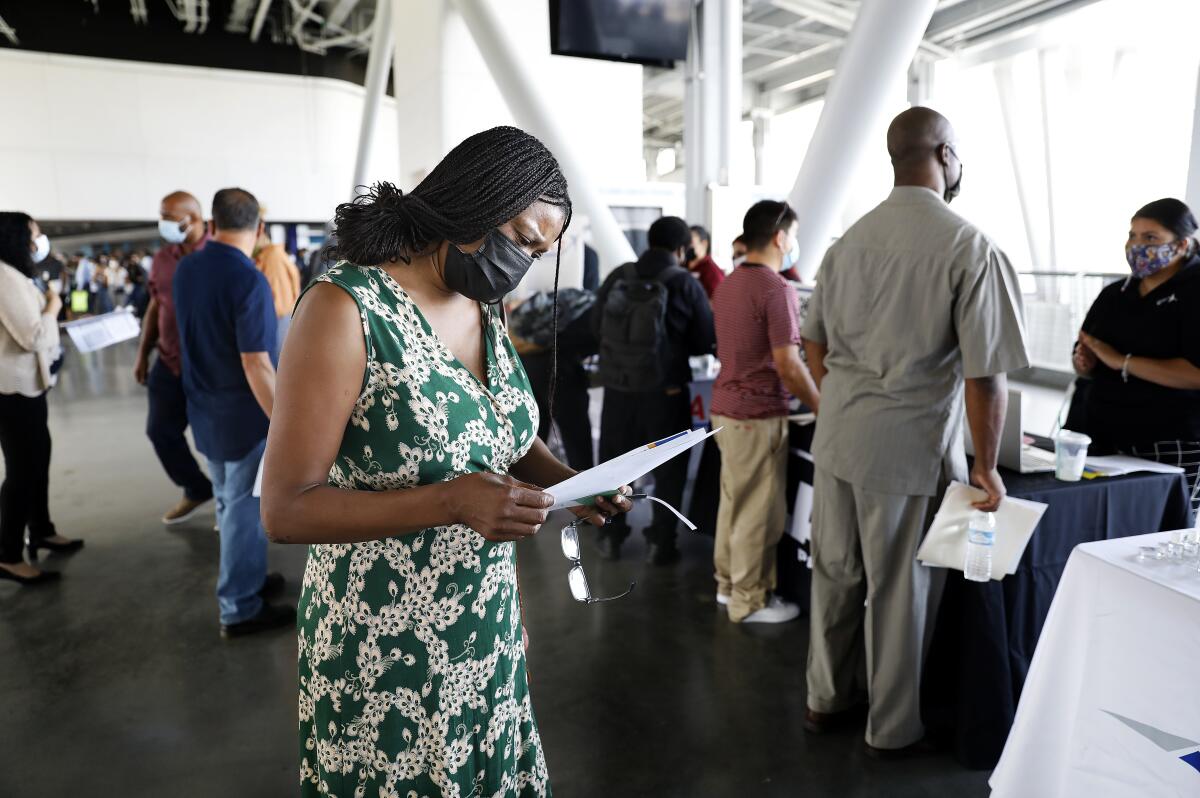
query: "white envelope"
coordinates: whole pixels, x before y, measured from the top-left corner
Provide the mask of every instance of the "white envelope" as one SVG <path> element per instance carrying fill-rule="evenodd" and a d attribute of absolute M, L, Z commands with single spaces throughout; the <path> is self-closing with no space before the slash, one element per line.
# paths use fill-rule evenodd
<path fill-rule="evenodd" d="M 917 559 L 927 565 L 963 570 L 965 561 L 967 540 L 967 526 L 972 510 L 971 502 L 984 498 L 986 494 L 981 490 L 958 482 L 951 482 L 936 516 L 917 553 Z M 1005 496 L 995 514 L 996 529 L 993 553 L 992 579 L 997 581 L 1007 574 L 1013 574 L 1030 539 L 1048 505 L 1042 503 Z"/>

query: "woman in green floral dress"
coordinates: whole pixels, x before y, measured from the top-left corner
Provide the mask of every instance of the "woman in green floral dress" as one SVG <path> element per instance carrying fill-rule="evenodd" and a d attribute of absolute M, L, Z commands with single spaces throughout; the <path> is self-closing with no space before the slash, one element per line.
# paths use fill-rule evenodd
<path fill-rule="evenodd" d="M 553 157 L 538 140 L 514 128 L 495 128 L 460 143 L 408 196 L 385 183 L 337 210 L 338 264 L 307 289 L 298 305 L 281 362 L 264 473 L 262 510 L 272 540 L 311 544 L 298 612 L 300 780 L 303 796 L 427 798 L 506 798 L 550 795 L 546 763 L 528 695 L 514 543 L 537 532 L 552 500 L 540 490 L 573 474 L 536 438 L 537 406 L 495 302 L 516 285 L 530 265 L 560 238 L 571 217 L 566 184 Z M 601 504 L 595 522 L 630 505 L 621 497 Z"/>

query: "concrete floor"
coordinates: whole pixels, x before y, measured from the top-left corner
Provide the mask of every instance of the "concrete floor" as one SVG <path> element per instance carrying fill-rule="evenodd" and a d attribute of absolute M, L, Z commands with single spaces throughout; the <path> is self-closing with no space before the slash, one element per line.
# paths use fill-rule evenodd
<path fill-rule="evenodd" d="M 61 385 L 52 395 L 51 420 L 55 449 L 51 486 L 53 519 L 64 534 L 86 538 L 87 548 L 70 559 L 45 556 L 43 562 L 64 572 L 62 584 L 34 590 L 0 582 L 0 797 L 141 796 L 272 798 L 297 793 L 295 640 L 288 631 L 228 642 L 219 639 L 214 595 L 217 548 L 211 513 L 170 531 L 157 520 L 179 495 L 163 474 L 143 433 L 145 400 L 131 376 L 132 348 L 126 344 L 88 357 L 71 351 Z M 596 593 L 619 592 L 632 579 L 639 583 L 632 595 L 611 605 L 585 606 L 571 601 L 557 536 L 545 535 L 519 549 L 534 702 L 555 792 L 561 798 L 628 796 L 904 798 L 987 795 L 986 774 L 966 772 L 948 758 L 884 764 L 865 758 L 860 731 L 816 738 L 802 732 L 807 622 L 777 628 L 730 625 L 713 601 L 709 538 L 684 538 L 685 560 L 671 569 L 643 566 L 641 537 L 631 539 L 623 562 L 604 563 L 589 544 L 584 562 Z M 296 600 L 305 549 L 275 546 L 271 564 L 290 579 L 289 600 Z"/>

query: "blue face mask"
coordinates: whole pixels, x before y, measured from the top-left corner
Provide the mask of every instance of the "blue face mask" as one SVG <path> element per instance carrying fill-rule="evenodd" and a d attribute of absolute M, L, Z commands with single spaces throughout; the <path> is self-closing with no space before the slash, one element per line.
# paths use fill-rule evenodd
<path fill-rule="evenodd" d="M 187 225 L 181 227 L 181 223 L 177 221 L 168 219 L 161 219 L 158 224 L 160 236 L 169 243 L 174 244 L 179 244 L 184 242 L 187 237 Z"/>
<path fill-rule="evenodd" d="M 786 271 L 795 266 L 798 261 L 800 252 L 798 240 L 793 238 L 791 247 L 784 255 L 781 271 Z"/>

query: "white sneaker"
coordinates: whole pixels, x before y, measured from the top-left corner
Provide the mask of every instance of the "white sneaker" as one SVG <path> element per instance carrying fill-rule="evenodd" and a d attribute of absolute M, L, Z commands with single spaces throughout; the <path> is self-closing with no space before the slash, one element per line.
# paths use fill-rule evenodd
<path fill-rule="evenodd" d="M 721 606 L 728 606 L 730 602 L 730 597 L 731 596 L 717 592 L 716 597 L 716 603 Z"/>
<path fill-rule="evenodd" d="M 777 596 L 772 596 L 767 605 L 742 619 L 741 623 L 784 623 L 796 619 L 800 614 L 800 609 L 798 605 L 786 602 Z"/>

